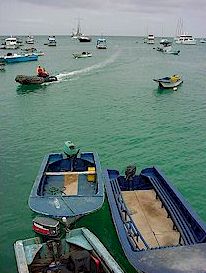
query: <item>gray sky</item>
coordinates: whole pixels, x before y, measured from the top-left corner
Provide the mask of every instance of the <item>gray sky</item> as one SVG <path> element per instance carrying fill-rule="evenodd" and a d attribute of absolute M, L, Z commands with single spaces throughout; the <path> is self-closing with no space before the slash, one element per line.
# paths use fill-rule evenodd
<path fill-rule="evenodd" d="M 77 19 L 81 18 L 81 26 L 82 32 L 88 35 L 116 35 L 139 36 L 146 36 L 148 32 L 158 36 L 175 36 L 178 19 L 182 18 L 184 25 L 184 31 L 189 33 L 195 37 L 206 37 L 206 0 L 0 0 L 0 35 L 26 35 L 31 34 L 35 35 L 40 34 L 52 35 L 70 34 L 77 24 Z"/>

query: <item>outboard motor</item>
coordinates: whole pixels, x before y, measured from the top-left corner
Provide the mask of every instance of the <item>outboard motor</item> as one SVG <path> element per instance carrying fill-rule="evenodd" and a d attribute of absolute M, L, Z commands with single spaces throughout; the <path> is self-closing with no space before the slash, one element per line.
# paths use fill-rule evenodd
<path fill-rule="evenodd" d="M 75 144 L 70 141 L 66 141 L 68 142 L 65 142 L 64 147 L 64 152 L 68 158 L 76 157 L 79 152 L 80 149 L 79 148 L 75 146 Z"/>
<path fill-rule="evenodd" d="M 132 180 L 135 175 L 136 171 L 136 166 L 134 165 L 131 165 L 127 166 L 127 167 L 125 171 L 125 177 L 127 181 L 130 180 Z"/>
<path fill-rule="evenodd" d="M 60 235 L 60 225 L 59 221 L 56 220 L 51 218 L 38 216 L 33 219 L 33 224 L 32 229 L 37 233 L 41 235 L 42 235 L 45 240 L 47 239 L 56 238 Z"/>

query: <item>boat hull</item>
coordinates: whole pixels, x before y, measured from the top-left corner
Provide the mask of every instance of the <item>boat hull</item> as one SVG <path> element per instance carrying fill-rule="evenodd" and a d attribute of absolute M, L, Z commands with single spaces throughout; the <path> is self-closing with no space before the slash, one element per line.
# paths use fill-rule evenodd
<path fill-rule="evenodd" d="M 17 75 L 15 79 L 15 81 L 23 85 L 38 84 L 40 84 L 50 82 L 56 81 L 58 80 L 56 76 L 50 76 L 45 78 L 36 76 Z"/>
<path fill-rule="evenodd" d="M 125 254 L 129 261 L 138 272 L 157 273 L 163 272 L 172 273 L 194 273 L 205 272 L 206 264 L 206 225 L 192 209 L 182 196 L 157 168 L 153 167 L 142 170 L 139 176 L 135 174 L 131 179 L 127 179 L 119 174 L 117 170 L 105 170 L 105 182 L 106 190 L 114 224 L 121 244 Z M 158 215 L 159 211 L 162 211 L 162 216 Z M 150 196 L 150 198 L 145 198 L 145 196 Z"/>
<path fill-rule="evenodd" d="M 32 61 L 36 61 L 38 60 L 38 56 L 36 55 L 29 55 L 27 56 L 5 56 L 4 59 L 6 63 L 12 63 L 25 62 Z"/>
<path fill-rule="evenodd" d="M 189 45 L 196 45 L 196 41 L 195 40 L 189 41 L 182 41 L 176 40 L 176 42 L 175 40 L 176 44 Z"/>
<path fill-rule="evenodd" d="M 79 42 L 85 42 L 83 43 L 87 42 L 91 42 L 92 39 L 89 37 L 79 37 L 78 40 L 79 38 Z"/>
<path fill-rule="evenodd" d="M 91 53 L 85 54 L 80 54 L 76 53 L 78 54 L 73 54 L 73 57 L 76 58 L 83 58 L 92 57 L 92 54 Z"/>
<path fill-rule="evenodd" d="M 152 80 L 158 83 L 160 88 L 166 88 L 164 89 L 168 88 L 168 89 L 176 87 L 183 83 L 182 77 L 178 75 L 174 75 L 170 77 L 167 77 L 159 79 L 154 79 Z"/>
<path fill-rule="evenodd" d="M 99 49 L 107 49 L 107 46 L 99 45 L 97 45 L 96 48 Z"/>
<path fill-rule="evenodd" d="M 167 83 L 160 80 L 155 80 L 159 83 L 159 87 L 162 88 L 168 89 L 176 87 L 183 83 L 183 80 L 178 81 L 174 83 Z"/>

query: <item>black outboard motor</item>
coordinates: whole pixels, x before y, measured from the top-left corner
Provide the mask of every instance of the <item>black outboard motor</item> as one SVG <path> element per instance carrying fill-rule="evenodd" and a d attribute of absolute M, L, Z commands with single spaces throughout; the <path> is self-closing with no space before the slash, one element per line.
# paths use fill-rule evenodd
<path fill-rule="evenodd" d="M 134 165 L 131 165 L 127 166 L 127 167 L 125 171 L 125 177 L 127 181 L 131 181 L 135 175 L 136 171 L 136 166 Z"/>

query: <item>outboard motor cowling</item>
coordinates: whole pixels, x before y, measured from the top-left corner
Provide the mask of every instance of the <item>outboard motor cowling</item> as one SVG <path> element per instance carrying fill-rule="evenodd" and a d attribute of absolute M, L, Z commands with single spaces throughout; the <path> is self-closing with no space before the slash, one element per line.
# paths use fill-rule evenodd
<path fill-rule="evenodd" d="M 127 166 L 127 167 L 125 171 L 125 176 L 126 180 L 132 180 L 135 175 L 136 171 L 136 166 L 134 165 L 131 165 Z"/>
<path fill-rule="evenodd" d="M 71 157 L 76 157 L 79 152 L 80 149 L 79 148 L 75 146 L 75 144 L 70 141 L 66 141 L 68 142 L 65 142 L 64 147 L 64 153 L 68 156 L 66 157 L 73 158 Z"/>
<path fill-rule="evenodd" d="M 60 232 L 60 225 L 59 221 L 56 220 L 51 218 L 38 216 L 33 219 L 33 224 L 32 229 L 37 233 L 41 235 L 46 238 L 54 238 L 59 236 Z"/>

